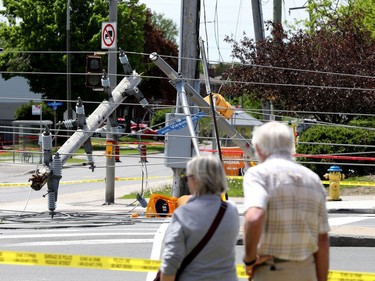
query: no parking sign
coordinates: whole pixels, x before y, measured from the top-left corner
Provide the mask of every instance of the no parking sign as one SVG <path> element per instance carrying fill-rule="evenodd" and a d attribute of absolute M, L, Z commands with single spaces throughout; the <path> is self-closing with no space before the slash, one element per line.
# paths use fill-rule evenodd
<path fill-rule="evenodd" d="M 116 46 L 117 36 L 117 23 L 115 22 L 104 22 L 103 21 L 102 26 L 101 45 L 102 49 L 114 49 L 118 46 Z"/>

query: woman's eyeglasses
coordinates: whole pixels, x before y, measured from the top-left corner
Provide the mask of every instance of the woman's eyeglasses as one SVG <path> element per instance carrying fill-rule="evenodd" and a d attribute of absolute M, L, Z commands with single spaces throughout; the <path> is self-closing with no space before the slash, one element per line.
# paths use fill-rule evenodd
<path fill-rule="evenodd" d="M 186 175 L 184 176 L 184 180 L 187 184 L 188 181 L 189 176 L 190 177 L 194 177 L 194 175 Z"/>

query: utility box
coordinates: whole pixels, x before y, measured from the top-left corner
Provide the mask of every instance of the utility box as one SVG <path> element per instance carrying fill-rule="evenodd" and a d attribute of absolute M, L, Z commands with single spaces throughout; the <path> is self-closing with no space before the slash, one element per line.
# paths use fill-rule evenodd
<path fill-rule="evenodd" d="M 172 168 L 180 168 L 185 169 L 188 161 L 193 157 L 193 153 L 191 137 L 190 132 L 188 126 L 184 126 L 186 127 L 171 130 L 165 134 L 165 166 Z M 177 123 L 182 120 L 185 119 L 185 115 L 181 113 L 166 113 L 166 123 L 167 127 L 173 127 L 173 124 Z M 197 121 L 193 121 L 193 124 L 197 132 Z"/>

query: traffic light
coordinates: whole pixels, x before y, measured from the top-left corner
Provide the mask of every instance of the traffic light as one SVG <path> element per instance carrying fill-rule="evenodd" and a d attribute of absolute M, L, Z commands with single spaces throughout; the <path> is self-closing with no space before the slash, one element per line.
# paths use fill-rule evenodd
<path fill-rule="evenodd" d="M 87 87 L 96 88 L 102 88 L 101 82 L 102 70 L 103 72 L 102 63 L 102 57 L 100 56 L 94 55 L 90 55 L 86 57 L 86 85 Z"/>
<path fill-rule="evenodd" d="M 226 101 L 224 97 L 222 95 L 218 94 L 213 94 L 213 98 L 215 102 L 216 99 L 215 105 L 216 103 L 216 110 L 227 119 L 230 119 L 234 112 L 230 103 Z M 211 97 L 207 96 L 204 98 L 207 103 L 210 104 L 210 98 Z"/>

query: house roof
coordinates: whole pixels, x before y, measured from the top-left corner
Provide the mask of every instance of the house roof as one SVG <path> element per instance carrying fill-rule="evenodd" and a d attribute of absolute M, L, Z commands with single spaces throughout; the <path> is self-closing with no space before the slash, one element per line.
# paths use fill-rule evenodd
<path fill-rule="evenodd" d="M 0 77 L 0 103 L 18 103 L 20 104 L 27 103 L 31 100 L 36 101 L 41 101 L 41 94 L 34 93 L 30 91 L 30 88 L 28 84 L 26 79 L 22 77 L 14 77 L 6 81 Z"/>
<path fill-rule="evenodd" d="M 246 113 L 245 111 L 236 109 L 230 121 L 232 125 L 237 126 L 259 126 L 263 124 L 261 121 Z"/>

